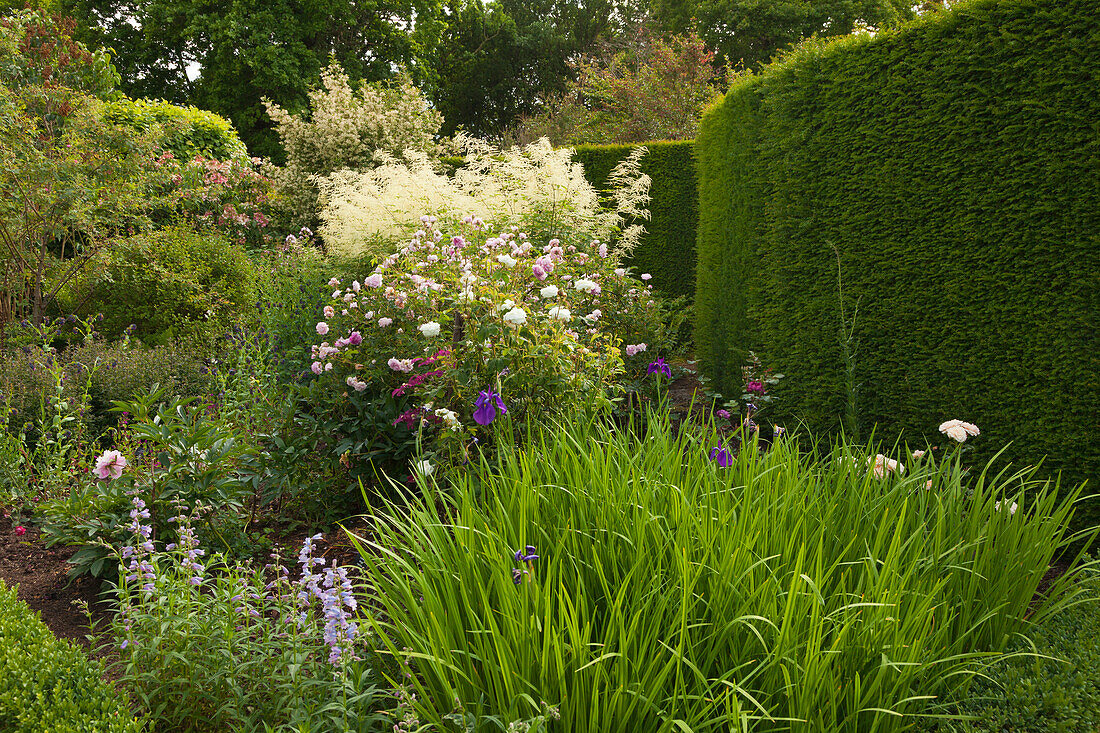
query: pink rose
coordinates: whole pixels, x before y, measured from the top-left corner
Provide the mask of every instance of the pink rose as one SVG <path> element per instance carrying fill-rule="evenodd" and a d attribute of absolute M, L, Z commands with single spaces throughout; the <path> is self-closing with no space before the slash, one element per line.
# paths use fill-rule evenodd
<path fill-rule="evenodd" d="M 25 534 L 26 530 L 24 526 L 17 526 L 14 531 L 17 536 L 21 536 Z"/>
<path fill-rule="evenodd" d="M 322 364 L 316 361 L 311 364 L 311 369 L 316 375 L 320 375 L 323 369 Z"/>
<path fill-rule="evenodd" d="M 120 477 L 124 468 L 128 465 L 126 460 L 118 450 L 107 450 L 99 457 L 96 460 L 93 472 L 99 479 L 116 479 Z"/>
<path fill-rule="evenodd" d="M 329 331 L 329 327 L 327 323 L 323 321 L 321 321 L 316 324 L 316 330 L 317 334 L 322 335 L 326 335 Z"/>

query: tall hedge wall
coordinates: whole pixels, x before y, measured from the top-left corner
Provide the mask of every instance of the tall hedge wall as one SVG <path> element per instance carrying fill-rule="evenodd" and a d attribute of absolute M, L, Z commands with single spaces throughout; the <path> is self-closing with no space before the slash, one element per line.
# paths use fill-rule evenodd
<path fill-rule="evenodd" d="M 864 438 L 877 423 L 879 436 L 945 444 L 935 426 L 954 417 L 979 424 L 978 460 L 1009 444 L 1006 458 L 1064 471 L 1063 480 L 1096 482 L 1100 467 L 1100 340 L 1100 6 L 1096 0 L 974 0 L 894 32 L 809 45 L 758 75 L 741 80 L 704 116 L 695 146 L 701 180 L 696 337 L 703 369 L 733 394 L 743 351 L 758 347 L 767 363 L 787 375 L 778 394 L 777 417 L 820 431 L 837 428 L 853 391 L 855 424 Z M 847 346 L 855 368 L 849 380 L 845 375 L 838 265 L 847 317 L 855 323 Z"/>
<path fill-rule="evenodd" d="M 648 152 L 642 159 L 641 170 L 652 178 L 650 210 L 651 219 L 644 223 L 646 232 L 627 263 L 639 273 L 652 273 L 654 287 L 666 295 L 694 297 L 696 261 L 695 250 L 696 227 L 698 215 L 697 190 L 692 141 L 645 142 Z M 605 190 L 611 170 L 632 151 L 633 145 L 583 145 L 576 148 L 574 160 L 584 165 L 586 179 L 598 190 Z"/>

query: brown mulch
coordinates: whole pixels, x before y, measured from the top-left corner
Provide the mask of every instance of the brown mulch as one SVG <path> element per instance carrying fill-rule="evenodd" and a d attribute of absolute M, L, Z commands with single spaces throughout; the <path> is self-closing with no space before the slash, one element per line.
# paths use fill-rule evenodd
<path fill-rule="evenodd" d="M 84 613 L 74 602 L 85 601 L 96 619 L 102 619 L 109 613 L 105 604 L 100 603 L 100 582 L 87 576 L 69 582 L 67 561 L 74 553 L 76 548 L 55 547 L 47 549 L 38 530 L 32 526 L 25 526 L 25 535 L 18 535 L 10 517 L 3 516 L 0 520 L 0 578 L 9 587 L 18 585 L 17 596 L 41 615 L 42 619 L 56 636 L 88 646 L 87 636 L 90 632 L 88 620 Z"/>

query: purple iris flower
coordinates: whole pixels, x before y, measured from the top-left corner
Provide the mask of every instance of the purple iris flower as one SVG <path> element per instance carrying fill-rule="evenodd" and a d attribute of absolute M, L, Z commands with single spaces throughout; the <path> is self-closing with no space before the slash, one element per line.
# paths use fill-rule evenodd
<path fill-rule="evenodd" d="M 480 391 L 478 397 L 475 402 L 475 409 L 473 413 L 474 421 L 483 426 L 490 424 L 496 418 L 496 408 L 499 408 L 502 414 L 507 413 L 507 409 L 503 402 L 499 393 L 496 393 L 491 390 Z"/>
<path fill-rule="evenodd" d="M 670 366 L 666 364 L 664 358 L 659 358 L 654 362 L 648 365 L 647 374 L 651 374 L 660 373 L 665 375 L 669 378 L 671 378 L 672 374 Z"/>
<path fill-rule="evenodd" d="M 536 553 L 536 547 L 528 545 L 522 550 L 517 550 L 514 555 L 515 562 L 532 562 L 539 559 L 539 557 Z"/>
<path fill-rule="evenodd" d="M 717 446 L 712 448 L 709 454 L 710 459 L 716 461 L 720 468 L 729 468 L 733 463 L 733 455 L 725 447 Z"/>

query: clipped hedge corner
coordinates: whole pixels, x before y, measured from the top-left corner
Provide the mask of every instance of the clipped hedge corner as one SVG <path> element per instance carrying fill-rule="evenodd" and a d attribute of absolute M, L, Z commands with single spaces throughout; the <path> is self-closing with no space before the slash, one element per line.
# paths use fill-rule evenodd
<path fill-rule="evenodd" d="M 0 583 L 0 730 L 10 733 L 137 733 L 145 729 L 144 723 L 133 716 L 129 709 L 127 698 L 103 681 L 103 662 L 89 659 L 83 651 L 70 642 L 57 639 L 28 606 L 17 599 L 16 591 Z"/>

